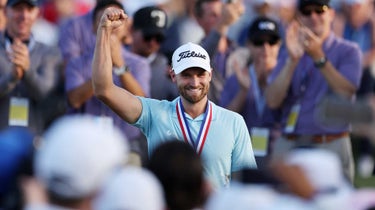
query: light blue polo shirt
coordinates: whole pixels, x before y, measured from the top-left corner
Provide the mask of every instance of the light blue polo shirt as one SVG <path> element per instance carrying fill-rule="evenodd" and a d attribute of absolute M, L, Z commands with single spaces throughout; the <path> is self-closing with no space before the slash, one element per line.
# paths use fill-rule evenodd
<path fill-rule="evenodd" d="M 215 188 L 229 185 L 231 173 L 246 168 L 257 168 L 252 147 L 250 136 L 244 120 L 242 116 L 234 112 L 227 110 L 212 103 L 212 112 L 213 114 L 210 128 L 208 132 L 201 156 L 203 163 L 206 177 L 209 179 Z M 176 104 L 181 97 L 178 97 L 172 101 L 149 99 L 151 98 L 138 97 L 141 101 L 143 107 L 141 115 L 137 122 L 132 125 L 140 128 L 147 138 L 149 155 L 153 152 L 160 143 L 176 139 L 184 141 L 184 139 L 178 120 L 176 109 Z M 189 115 L 185 113 L 192 136 L 196 140 L 201 124 L 204 119 L 204 114 L 192 119 Z"/>

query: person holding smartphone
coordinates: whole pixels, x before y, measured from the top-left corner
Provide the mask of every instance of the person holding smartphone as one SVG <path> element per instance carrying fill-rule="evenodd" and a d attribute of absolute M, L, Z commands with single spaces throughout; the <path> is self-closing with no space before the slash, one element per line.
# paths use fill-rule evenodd
<path fill-rule="evenodd" d="M 265 92 L 266 101 L 269 107 L 281 111 L 281 121 L 283 129 L 283 135 L 275 141 L 272 157 L 276 158 L 286 154 L 291 148 L 307 144 L 333 151 L 339 155 L 346 178 L 353 181 L 354 175 L 354 165 L 349 130 L 349 124 L 343 124 L 332 128 L 320 123 L 315 117 L 318 106 L 326 95 L 337 94 L 349 98 L 353 98 L 359 86 L 362 73 L 361 60 L 362 55 L 358 46 L 352 42 L 339 38 L 333 33 L 331 26 L 335 12 L 330 6 L 330 0 L 299 0 L 296 18 L 288 27 L 286 33 L 286 52 L 280 52 L 278 63 L 268 80 L 269 82 Z"/>

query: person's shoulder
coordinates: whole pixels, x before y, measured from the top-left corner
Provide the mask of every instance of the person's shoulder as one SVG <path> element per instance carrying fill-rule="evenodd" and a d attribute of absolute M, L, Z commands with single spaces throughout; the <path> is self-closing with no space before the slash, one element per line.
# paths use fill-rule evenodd
<path fill-rule="evenodd" d="M 49 45 L 36 40 L 35 41 L 32 46 L 33 50 L 31 50 L 39 54 L 42 54 L 49 57 L 60 57 L 62 56 L 61 51 L 57 45 Z"/>
<path fill-rule="evenodd" d="M 160 107 L 174 108 L 176 105 L 178 98 L 174 99 L 173 101 L 163 100 L 156 99 L 152 98 L 137 96 L 137 97 L 143 104 L 147 104 L 151 107 L 153 108 Z"/>
<path fill-rule="evenodd" d="M 334 35 L 333 42 L 342 47 L 343 48 L 352 49 L 360 51 L 360 49 L 357 43 L 353 41 L 346 39 L 345 38 Z"/>
<path fill-rule="evenodd" d="M 90 11 L 85 14 L 71 17 L 64 21 L 60 24 L 59 28 L 63 30 L 67 30 L 76 28 L 76 26 L 84 26 L 82 25 L 90 26 L 92 23 L 92 19 L 93 11 Z M 87 30 L 90 30 L 88 27 Z"/>
<path fill-rule="evenodd" d="M 213 106 L 213 111 L 217 113 L 216 114 L 219 118 L 223 117 L 224 118 L 243 119 L 242 115 L 241 115 L 238 113 L 225 108 L 215 104 L 212 102 L 211 102 Z"/>
<path fill-rule="evenodd" d="M 344 61 L 357 60 L 361 58 L 362 52 L 359 46 L 356 42 L 331 34 L 331 35 L 328 39 L 325 44 L 325 48 L 330 50 L 330 51 L 334 52 L 334 56 L 338 58 L 342 58 L 347 60 Z"/>
<path fill-rule="evenodd" d="M 132 52 L 124 47 L 123 51 L 124 53 L 124 58 L 128 60 L 126 61 L 134 61 L 139 62 L 143 64 L 148 64 L 148 62 L 146 58 L 142 56 Z"/>

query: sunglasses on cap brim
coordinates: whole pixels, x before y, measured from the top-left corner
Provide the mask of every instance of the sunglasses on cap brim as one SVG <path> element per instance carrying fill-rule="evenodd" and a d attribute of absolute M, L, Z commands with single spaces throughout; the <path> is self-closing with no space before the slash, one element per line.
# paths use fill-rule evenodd
<path fill-rule="evenodd" d="M 280 39 L 276 37 L 272 37 L 274 38 L 264 39 L 255 39 L 250 42 L 255 46 L 258 47 L 262 46 L 267 43 L 271 46 L 273 46 L 277 44 L 278 44 Z"/>
<path fill-rule="evenodd" d="M 324 13 L 328 10 L 328 6 L 327 5 L 323 5 L 323 6 L 310 7 L 309 9 L 309 7 L 305 7 L 300 10 L 301 14 L 305 16 L 311 16 L 311 15 L 313 12 L 319 15 L 323 14 Z"/>

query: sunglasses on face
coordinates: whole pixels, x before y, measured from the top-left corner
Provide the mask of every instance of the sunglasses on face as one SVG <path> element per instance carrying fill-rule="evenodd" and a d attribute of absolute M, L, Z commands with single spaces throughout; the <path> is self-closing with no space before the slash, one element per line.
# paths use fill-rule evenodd
<path fill-rule="evenodd" d="M 262 39 L 257 40 L 253 40 L 252 43 L 254 46 L 259 47 L 263 46 L 266 42 L 267 43 L 271 46 L 272 46 L 276 45 L 279 41 L 279 39 L 275 38 L 271 38 L 273 39 L 266 39 L 262 40 Z"/>
<path fill-rule="evenodd" d="M 155 35 L 144 35 L 143 37 L 144 41 L 149 42 L 153 39 L 154 39 L 159 43 L 160 43 L 164 40 L 164 36 L 163 36 L 159 34 Z"/>
<path fill-rule="evenodd" d="M 328 6 L 324 5 L 325 6 L 315 7 L 309 7 L 311 8 L 306 7 L 301 9 L 300 11 L 302 15 L 307 16 L 311 16 L 311 15 L 313 12 L 319 15 L 323 14 L 324 13 L 328 10 Z"/>

